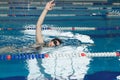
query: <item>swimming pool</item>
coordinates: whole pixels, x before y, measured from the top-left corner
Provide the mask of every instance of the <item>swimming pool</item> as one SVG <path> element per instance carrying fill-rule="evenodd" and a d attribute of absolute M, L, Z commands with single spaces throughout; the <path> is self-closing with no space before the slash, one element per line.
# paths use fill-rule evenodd
<path fill-rule="evenodd" d="M 98 5 L 90 6 L 91 5 L 83 6 L 75 5 L 75 3 L 72 5 L 70 4 L 74 2 L 72 2 L 73 1 L 69 2 L 65 1 L 67 2 L 56 2 L 56 6 L 55 10 L 49 12 L 45 20 L 43 27 L 48 28 L 46 27 L 53 28 L 52 30 L 43 30 L 42 32 L 46 41 L 53 38 L 57 36 L 57 37 L 61 38 L 64 42 L 64 44 L 59 47 L 53 48 L 46 48 L 41 51 L 42 54 L 46 53 L 52 55 L 48 58 L 41 59 L 13 60 L 0 60 L 0 79 L 3 80 L 27 80 L 25 79 L 32 80 L 119 80 L 120 72 L 120 58 L 118 57 L 82 57 L 76 56 L 79 54 L 84 52 L 87 53 L 102 52 L 100 53 L 109 52 L 115 52 L 120 51 L 119 43 L 120 39 L 120 24 L 119 22 L 120 18 L 118 17 L 106 17 L 104 13 L 109 12 L 114 10 L 116 11 L 120 11 L 120 7 L 118 6 L 106 5 L 106 4 L 101 7 L 101 5 L 96 4 Z M 1 8 L 0 9 L 0 43 L 0 47 L 11 46 L 19 48 L 22 47 L 26 47 L 31 44 L 35 43 L 35 30 L 33 29 L 27 29 L 30 28 L 35 28 L 36 20 L 37 22 L 38 17 L 42 10 L 40 9 L 43 7 L 39 7 L 40 3 L 34 3 L 34 2 L 28 5 L 29 1 L 27 2 L 23 1 L 19 2 L 12 0 L 12 1 L 8 3 L 0 4 Z M 1 53 L 1 55 L 6 54 L 18 54 L 18 52 L 14 53 L 8 52 L 10 53 Z M 27 30 L 21 30 L 21 28 L 25 28 Z M 23 51 L 19 53 L 24 53 L 27 51 Z M 88 44 L 95 44 L 90 46 Z M 45 4 L 41 3 L 41 6 Z M 75 27 L 79 27 L 79 31 L 77 28 Z M 85 44 L 83 45 L 81 47 L 81 44 Z M 67 28 L 66 30 L 64 29 Z M 16 30 L 13 29 L 18 29 Z"/>

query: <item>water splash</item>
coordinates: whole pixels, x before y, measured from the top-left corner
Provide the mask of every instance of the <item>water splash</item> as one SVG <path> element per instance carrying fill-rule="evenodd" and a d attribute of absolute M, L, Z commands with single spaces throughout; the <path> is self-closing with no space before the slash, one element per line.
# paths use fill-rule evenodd
<path fill-rule="evenodd" d="M 118 79 L 116 80 L 120 80 L 120 76 L 115 77 Z"/>
<path fill-rule="evenodd" d="M 73 45 L 67 45 L 65 46 L 61 46 L 54 48 L 45 48 L 40 52 L 42 53 L 46 52 L 50 54 L 56 54 L 54 55 L 58 54 L 56 55 L 63 54 L 67 54 L 65 55 L 69 57 L 60 57 L 56 56 L 52 58 L 47 59 L 43 59 L 41 64 L 45 69 L 45 73 L 50 74 L 52 78 L 61 80 L 78 79 L 83 79 L 89 68 L 88 66 L 90 62 L 91 59 L 86 57 L 75 57 L 69 56 L 67 55 L 71 55 L 70 54 L 74 56 L 76 54 L 78 54 L 82 52 L 87 51 L 87 46 Z M 79 40 L 76 43 L 78 44 L 82 42 L 83 43 L 94 43 L 90 38 L 89 36 L 80 34 L 73 34 L 72 32 L 68 32 L 53 30 L 43 30 L 42 33 L 44 37 L 45 40 L 49 40 L 55 37 L 58 37 L 63 40 L 69 40 L 71 44 L 75 43 L 75 40 Z M 39 78 L 42 73 L 41 72 L 37 72 L 40 70 L 36 68 L 38 70 L 36 71 L 35 72 L 33 68 L 38 67 L 39 69 L 38 65 L 39 64 L 31 64 L 32 61 L 31 61 L 27 63 L 32 66 L 34 67 L 31 67 L 29 65 L 29 69 L 30 73 L 28 77 L 29 78 L 33 77 L 32 74 L 34 74 L 37 79 L 38 76 Z M 27 30 L 29 31 L 24 31 L 25 34 L 35 35 L 35 33 L 32 29 L 31 31 Z M 36 63 L 36 60 L 33 61 Z M 35 27 L 34 24 L 33 27 Z M 66 41 L 65 44 L 67 43 Z"/>

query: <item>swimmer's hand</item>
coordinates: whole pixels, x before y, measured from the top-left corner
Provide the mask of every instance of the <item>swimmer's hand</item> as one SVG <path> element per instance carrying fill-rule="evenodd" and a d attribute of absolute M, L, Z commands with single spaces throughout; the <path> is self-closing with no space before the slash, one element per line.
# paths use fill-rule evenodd
<path fill-rule="evenodd" d="M 49 2 L 48 2 L 45 7 L 45 10 L 52 10 L 55 5 L 54 0 L 53 0 Z"/>

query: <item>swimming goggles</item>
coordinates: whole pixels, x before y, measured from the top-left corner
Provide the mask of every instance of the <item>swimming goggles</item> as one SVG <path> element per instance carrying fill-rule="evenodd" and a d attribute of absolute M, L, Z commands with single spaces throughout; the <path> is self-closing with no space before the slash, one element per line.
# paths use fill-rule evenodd
<path fill-rule="evenodd" d="M 53 40 L 54 45 L 57 46 L 58 46 L 57 43 L 57 41 L 55 40 Z"/>

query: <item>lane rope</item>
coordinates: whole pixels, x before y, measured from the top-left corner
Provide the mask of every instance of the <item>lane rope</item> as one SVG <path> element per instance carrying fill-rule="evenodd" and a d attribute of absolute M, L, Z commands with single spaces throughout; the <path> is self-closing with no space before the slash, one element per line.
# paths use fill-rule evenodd
<path fill-rule="evenodd" d="M 0 61 L 5 60 L 21 60 L 34 59 L 37 58 L 35 59 L 40 59 L 49 58 L 47 59 L 51 58 L 55 58 L 58 57 L 62 58 L 77 57 L 93 57 L 91 58 L 96 57 L 120 57 L 120 52 L 103 52 L 97 53 L 99 52 L 95 53 L 85 53 L 83 52 L 81 53 L 77 54 L 79 53 L 69 54 L 60 54 L 62 53 L 58 54 L 46 54 L 48 53 L 42 54 L 29 53 L 17 54 L 1 54 L 0 57 Z"/>
<path fill-rule="evenodd" d="M 52 17 L 56 17 L 63 16 L 61 17 L 70 16 L 72 17 L 77 16 L 97 16 L 104 17 L 108 15 L 104 14 L 95 14 L 97 15 L 89 14 L 48 14 L 45 16 Z M 36 14 L 0 14 L 0 17 L 8 17 L 12 16 L 15 17 L 13 16 L 18 17 L 31 16 L 39 17 L 38 16 L 40 15 L 38 14 L 34 15 Z M 120 16 L 120 15 L 116 15 L 116 16 Z M 113 16 L 114 16 L 114 15 L 113 14 Z"/>
<path fill-rule="evenodd" d="M 42 30 L 68 30 L 77 31 L 81 31 L 94 30 L 120 30 L 120 26 L 112 27 L 63 27 L 59 26 L 61 27 L 42 27 Z M 35 30 L 37 29 L 32 27 L 24 28 L 12 28 L 8 27 L 10 28 L 0 28 L 0 31 L 3 31 L 8 30 L 6 31 L 15 30 Z"/>
<path fill-rule="evenodd" d="M 59 16 L 63 17 L 67 16 L 71 17 L 78 16 L 76 17 L 81 16 L 95 16 L 106 17 L 110 18 L 108 17 L 118 17 L 119 19 L 120 15 L 120 14 L 104 14 L 100 13 L 102 14 L 94 13 L 90 13 L 92 14 L 48 14 L 45 16 L 50 17 L 59 17 Z M 22 17 L 27 16 L 25 17 L 30 16 L 38 17 L 40 15 L 38 14 L 34 15 L 36 14 L 0 14 L 0 17 L 12 17 L 10 16 L 15 17 Z M 71 9 L 71 11 L 72 11 L 72 10 Z"/>
<path fill-rule="evenodd" d="M 79 6 L 78 7 L 75 7 L 75 6 L 70 6 L 68 7 L 68 6 L 60 7 L 60 6 L 59 7 L 54 7 L 55 10 L 72 10 L 75 9 L 75 10 L 114 10 L 114 9 L 120 9 L 120 7 L 118 7 L 116 6 L 116 7 L 79 7 Z M 24 10 L 26 9 L 27 10 L 27 9 L 31 9 L 31 10 L 43 10 L 45 8 L 41 6 L 41 7 L 30 6 L 28 7 L 28 6 L 23 6 L 21 7 L 21 6 L 4 6 L 4 7 L 0 7 L 0 9 L 4 10 L 3 9 L 6 10 L 7 9 L 8 10 L 8 9 L 24 9 Z M 62 6 L 62 5 L 61 5 Z"/>
<path fill-rule="evenodd" d="M 58 1 L 57 4 L 63 3 L 67 3 L 75 5 L 120 5 L 120 3 L 116 3 L 104 2 L 85 2 L 71 1 Z M 0 2 L 0 4 L 36 4 L 37 5 L 41 3 L 39 2 L 29 2 L 31 1 L 27 2 L 29 1 L 25 2 L 20 1 L 18 2 L 14 1 L 10 2 L 11 1 L 7 2 Z M 44 3 L 45 5 L 45 2 Z"/>

